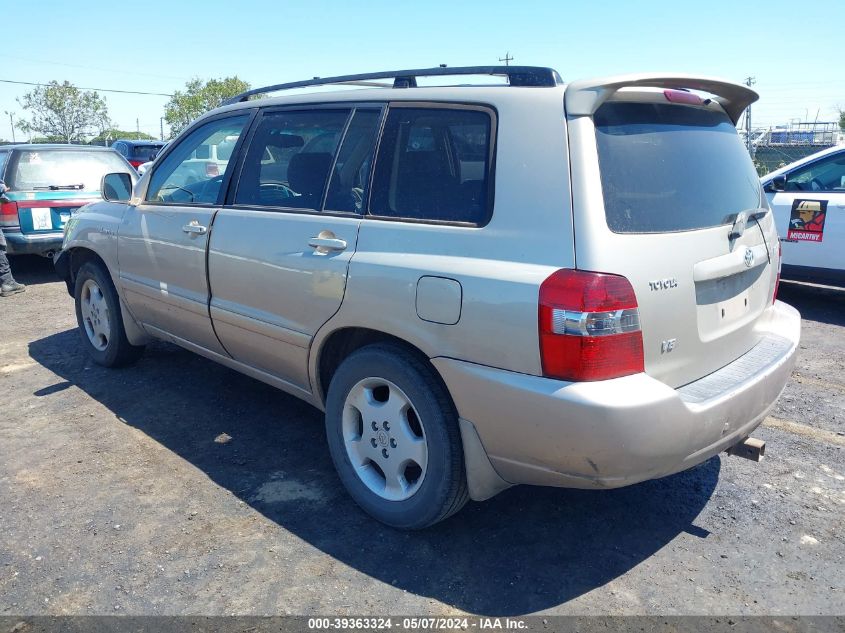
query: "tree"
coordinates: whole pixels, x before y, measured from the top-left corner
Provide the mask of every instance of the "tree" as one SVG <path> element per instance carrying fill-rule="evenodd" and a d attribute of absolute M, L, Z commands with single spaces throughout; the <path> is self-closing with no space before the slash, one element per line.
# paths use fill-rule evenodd
<path fill-rule="evenodd" d="M 49 138 L 57 138 L 67 143 L 78 141 L 97 130 L 111 127 L 106 101 L 96 91 L 82 91 L 66 81 L 60 84 L 56 81 L 52 81 L 48 84 L 39 86 L 18 100 L 23 109 L 30 112 L 31 120 L 18 122 L 18 128 L 27 133 L 37 132 Z"/>
<path fill-rule="evenodd" d="M 103 130 L 88 142 L 91 144 L 103 145 L 107 143 L 109 144 L 118 139 L 147 140 L 156 140 L 158 138 L 146 133 L 135 131 L 121 130 L 110 126 L 108 129 Z"/>
<path fill-rule="evenodd" d="M 225 100 L 250 89 L 250 85 L 235 76 L 222 79 L 211 79 L 205 82 L 198 78 L 188 81 L 184 91 L 175 91 L 169 102 L 165 106 L 165 119 L 171 130 L 171 137 L 175 136 L 195 119 L 206 112 L 220 106 Z"/>
<path fill-rule="evenodd" d="M 839 125 L 842 130 L 845 130 L 845 110 L 840 110 L 840 114 Z"/>

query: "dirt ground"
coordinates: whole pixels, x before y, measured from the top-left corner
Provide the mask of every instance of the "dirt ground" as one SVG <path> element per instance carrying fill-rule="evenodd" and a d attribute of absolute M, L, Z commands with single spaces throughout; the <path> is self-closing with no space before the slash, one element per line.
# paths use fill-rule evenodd
<path fill-rule="evenodd" d="M 331 466 L 319 411 L 283 393 L 171 345 L 153 344 L 136 367 L 111 371 L 91 364 L 79 343 L 71 299 L 45 259 L 15 259 L 12 265 L 28 292 L 0 303 L 0 615 L 69 614 L 290 614 L 419 615 L 468 613 L 481 615 L 568 614 L 844 614 L 845 603 L 845 291 L 783 283 L 780 297 L 803 312 L 803 338 L 796 372 L 772 415 L 755 434 L 767 441 L 767 456 L 760 464 L 722 455 L 689 472 L 619 490 L 597 492 L 517 487 L 485 503 L 473 503 L 447 521 L 422 533 L 398 533 L 371 520 L 343 492 Z"/>

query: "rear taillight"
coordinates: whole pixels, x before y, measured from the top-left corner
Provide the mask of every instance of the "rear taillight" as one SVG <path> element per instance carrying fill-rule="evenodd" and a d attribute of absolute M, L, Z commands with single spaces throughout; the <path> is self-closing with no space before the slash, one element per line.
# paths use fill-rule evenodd
<path fill-rule="evenodd" d="M 782 259 L 782 245 L 779 240 L 778 246 L 777 273 L 772 302 L 774 304 L 777 299 L 778 290 L 781 277 Z"/>
<path fill-rule="evenodd" d="M 630 283 L 625 277 L 603 273 L 564 269 L 554 273 L 541 284 L 539 296 L 539 322 L 540 354 L 544 376 L 573 381 L 598 381 L 644 372 L 643 345 L 636 296 Z"/>
<path fill-rule="evenodd" d="M 16 202 L 2 202 L 0 205 L 0 225 L 15 226 L 19 224 L 18 213 L 18 206 Z"/>
<path fill-rule="evenodd" d="M 128 162 L 135 168 L 137 169 L 140 165 L 144 163 L 146 161 L 131 159 Z"/>

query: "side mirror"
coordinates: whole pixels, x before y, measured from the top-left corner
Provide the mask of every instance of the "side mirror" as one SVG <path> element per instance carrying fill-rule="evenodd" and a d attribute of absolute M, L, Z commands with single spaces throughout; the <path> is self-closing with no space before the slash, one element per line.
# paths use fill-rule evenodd
<path fill-rule="evenodd" d="M 132 196 L 133 184 L 133 180 L 131 175 L 124 172 L 118 173 L 109 173 L 102 177 L 101 190 L 104 200 L 111 202 L 129 202 Z"/>
<path fill-rule="evenodd" d="M 773 178 L 771 182 L 771 186 L 773 191 L 786 191 L 786 183 L 787 179 L 786 175 L 778 175 Z"/>

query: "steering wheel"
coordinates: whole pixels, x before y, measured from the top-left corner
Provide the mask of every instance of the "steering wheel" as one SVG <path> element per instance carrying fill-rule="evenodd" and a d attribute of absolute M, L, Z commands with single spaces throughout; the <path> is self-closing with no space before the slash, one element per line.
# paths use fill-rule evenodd
<path fill-rule="evenodd" d="M 174 200 L 173 199 L 173 194 L 177 191 L 182 191 L 186 193 L 189 197 L 189 202 L 194 202 L 194 198 L 195 194 L 194 192 L 184 187 L 176 185 L 172 185 L 173 191 L 166 196 L 168 202 L 179 202 Z M 159 195 L 160 198 L 165 198 L 165 196 Z"/>
<path fill-rule="evenodd" d="M 359 212 L 363 206 L 363 188 L 353 187 L 351 190 L 351 194 L 354 201 L 355 209 Z"/>
<path fill-rule="evenodd" d="M 278 182 L 265 182 L 260 184 L 260 190 L 263 194 L 264 192 L 284 195 L 282 197 L 288 198 L 295 197 L 296 193 L 286 184 Z"/>

